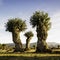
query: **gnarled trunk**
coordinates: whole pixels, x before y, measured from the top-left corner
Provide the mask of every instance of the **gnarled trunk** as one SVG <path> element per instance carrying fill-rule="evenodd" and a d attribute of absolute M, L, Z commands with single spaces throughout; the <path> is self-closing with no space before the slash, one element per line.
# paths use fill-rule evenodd
<path fill-rule="evenodd" d="M 38 27 L 40 26 L 37 26 L 37 35 L 38 39 L 37 44 L 37 50 L 35 51 L 40 52 L 45 52 L 50 51 L 48 47 L 46 42 L 47 36 L 48 35 L 46 30 L 44 26 L 40 27 L 42 26 Z"/>
<path fill-rule="evenodd" d="M 31 37 L 30 37 L 26 39 L 26 50 L 29 50 L 30 48 L 30 43 Z"/>
<path fill-rule="evenodd" d="M 15 51 L 21 51 L 22 48 L 22 44 L 20 38 L 20 34 L 19 36 L 20 32 L 16 30 L 17 31 L 12 32 L 13 41 L 15 45 Z"/>
<path fill-rule="evenodd" d="M 37 52 L 47 52 L 49 48 L 48 47 L 46 41 L 42 40 L 43 41 L 38 40 L 37 45 Z"/>

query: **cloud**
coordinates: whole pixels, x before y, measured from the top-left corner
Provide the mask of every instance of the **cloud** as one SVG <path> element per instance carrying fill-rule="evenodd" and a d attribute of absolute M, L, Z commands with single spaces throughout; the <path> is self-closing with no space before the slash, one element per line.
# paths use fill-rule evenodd
<path fill-rule="evenodd" d="M 51 18 L 52 24 L 52 28 L 58 28 L 60 25 L 60 11 L 58 12 L 56 12 Z"/>
<path fill-rule="evenodd" d="M 49 32 L 48 36 L 47 41 L 50 41 L 53 42 L 51 41 L 56 42 L 60 43 L 59 38 L 60 40 L 60 10 L 59 12 L 55 12 L 51 17 L 52 27 Z"/>

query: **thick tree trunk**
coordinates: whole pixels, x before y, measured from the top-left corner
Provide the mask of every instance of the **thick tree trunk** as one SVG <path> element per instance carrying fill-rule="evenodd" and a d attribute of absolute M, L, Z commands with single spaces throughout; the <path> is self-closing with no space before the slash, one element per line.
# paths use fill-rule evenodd
<path fill-rule="evenodd" d="M 32 37 L 26 39 L 26 50 L 29 50 L 30 48 L 30 42 L 31 38 Z"/>
<path fill-rule="evenodd" d="M 37 52 L 47 52 L 49 49 L 47 45 L 46 41 L 42 40 L 43 41 L 38 40 L 37 45 Z"/>
<path fill-rule="evenodd" d="M 15 45 L 15 51 L 21 51 L 22 48 L 22 44 L 20 38 L 20 34 L 19 36 L 20 32 L 15 32 L 17 31 L 13 32 L 12 33 L 13 41 Z"/>
<path fill-rule="evenodd" d="M 48 35 L 47 32 L 44 27 L 39 27 L 38 25 L 37 30 L 37 35 L 38 39 L 37 44 L 37 50 L 35 51 L 40 52 L 50 52 L 51 50 L 50 51 L 46 42 L 47 36 Z"/>

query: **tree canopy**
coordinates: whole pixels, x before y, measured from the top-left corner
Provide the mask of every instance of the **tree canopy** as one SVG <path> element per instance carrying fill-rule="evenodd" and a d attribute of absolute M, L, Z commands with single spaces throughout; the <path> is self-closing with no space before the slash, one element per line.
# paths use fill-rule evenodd
<path fill-rule="evenodd" d="M 48 13 L 40 12 L 41 11 L 37 11 L 34 13 L 33 14 L 30 19 L 30 24 L 34 27 L 39 26 L 37 25 L 43 26 L 41 25 L 45 26 L 46 30 L 49 30 L 51 26 L 50 17 L 49 18 Z"/>
<path fill-rule="evenodd" d="M 15 28 L 16 29 L 19 29 L 19 31 L 24 31 L 26 29 L 26 25 L 25 21 L 21 20 L 23 19 L 18 18 L 14 18 L 12 19 L 8 19 L 8 21 L 6 25 L 6 31 L 13 32 Z"/>
<path fill-rule="evenodd" d="M 25 35 L 26 37 L 30 37 L 34 36 L 32 32 L 33 31 L 28 31 L 30 32 L 26 32 Z"/>

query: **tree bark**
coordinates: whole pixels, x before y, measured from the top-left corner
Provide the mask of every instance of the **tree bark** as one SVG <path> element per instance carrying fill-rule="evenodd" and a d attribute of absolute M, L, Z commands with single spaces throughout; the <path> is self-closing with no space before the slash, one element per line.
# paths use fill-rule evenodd
<path fill-rule="evenodd" d="M 26 50 L 29 50 L 30 48 L 30 43 L 31 37 L 30 37 L 26 39 Z"/>
<path fill-rule="evenodd" d="M 40 52 L 45 52 L 50 51 L 46 42 L 47 36 L 48 35 L 47 32 L 43 26 L 42 27 L 40 26 L 41 27 L 37 26 L 37 35 L 38 39 L 37 44 L 37 50 L 35 51 Z"/>
<path fill-rule="evenodd" d="M 49 49 L 47 45 L 46 41 L 42 40 L 43 41 L 38 40 L 37 45 L 37 52 L 47 52 L 48 48 Z"/>
<path fill-rule="evenodd" d="M 20 38 L 20 32 L 19 31 L 16 31 L 12 32 L 12 35 L 13 41 L 15 45 L 15 51 L 21 51 L 22 47 L 22 44 Z"/>

